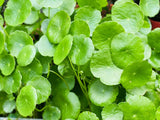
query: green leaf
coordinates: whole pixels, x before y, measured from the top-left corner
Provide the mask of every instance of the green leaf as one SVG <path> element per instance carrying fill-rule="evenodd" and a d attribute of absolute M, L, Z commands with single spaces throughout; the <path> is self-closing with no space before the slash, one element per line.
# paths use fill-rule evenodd
<path fill-rule="evenodd" d="M 31 80 L 33 76 L 37 75 L 41 75 L 42 74 L 42 70 L 43 70 L 42 66 L 39 60 L 38 59 L 34 59 L 31 64 L 30 64 L 27 66 L 17 66 L 18 70 L 20 70 L 20 71 L 22 75 L 22 82 L 25 83 L 26 83 Z"/>
<path fill-rule="evenodd" d="M 7 76 L 6 76 L 3 78 L 4 82 L 4 86 L 3 90 L 8 94 L 16 93 L 20 88 L 21 86 L 21 81 L 22 77 L 19 70 L 15 70 L 11 75 Z"/>
<path fill-rule="evenodd" d="M 26 45 L 26 46 L 22 48 L 22 49 L 19 53 L 17 57 L 17 61 L 20 66 L 26 66 L 30 64 L 34 59 L 36 54 L 36 48 L 32 45 Z"/>
<path fill-rule="evenodd" d="M 156 120 L 160 120 L 160 106 L 159 106 L 156 111 Z"/>
<path fill-rule="evenodd" d="M 65 36 L 69 31 L 71 22 L 70 23 L 70 18 L 68 14 L 67 13 L 63 11 L 58 11 L 60 12 L 56 13 L 50 21 L 47 29 L 47 36 L 50 42 L 56 44 L 60 42 Z"/>
<path fill-rule="evenodd" d="M 8 34 L 12 34 L 11 33 L 16 31 L 17 30 L 22 31 L 28 33 L 28 31 L 25 27 L 24 25 L 19 25 L 17 26 L 6 26 L 5 29 Z M 7 41 L 6 40 L 6 42 L 7 42 Z"/>
<path fill-rule="evenodd" d="M 22 88 L 18 96 L 17 95 L 16 103 L 17 109 L 20 114 L 21 115 L 25 117 L 28 116 L 30 116 L 34 110 L 36 106 L 37 97 L 36 90 L 35 88 L 29 85 L 30 86 L 26 86 Z"/>
<path fill-rule="evenodd" d="M 123 102 L 119 103 L 119 106 L 120 108 L 123 112 L 124 116 L 123 120 L 155 120 L 155 109 L 156 111 L 154 104 L 147 98 L 143 96 L 131 96 L 128 100 L 127 98 L 127 102 Z"/>
<path fill-rule="evenodd" d="M 112 61 L 110 52 L 109 45 L 106 45 L 106 48 L 103 50 L 98 51 L 94 52 L 94 53 L 91 59 L 90 68 L 92 73 L 95 77 L 100 78 L 100 80 L 103 84 L 110 85 L 116 85 L 120 83 L 120 78 L 122 71 L 122 70 L 115 66 Z"/>
<path fill-rule="evenodd" d="M 27 45 L 33 45 L 33 40 L 32 39 L 26 32 L 20 31 L 16 30 L 18 31 L 12 32 L 9 36 L 9 37 L 7 41 L 7 45 L 9 52 L 10 50 L 11 55 L 15 56 L 16 57 L 17 57 L 22 48 Z"/>
<path fill-rule="evenodd" d="M 117 35 L 122 32 L 124 32 L 124 31 L 123 27 L 119 24 L 115 22 L 111 21 L 109 22 L 105 22 L 96 27 L 95 32 L 94 30 L 92 38 L 94 46 L 98 49 L 100 49 L 105 48 L 107 44 L 111 42 L 112 38 L 116 35 Z"/>
<path fill-rule="evenodd" d="M 56 49 L 53 59 L 54 59 L 54 63 L 58 65 L 58 64 L 62 63 L 62 62 L 68 55 L 72 47 L 73 39 L 74 38 L 70 35 L 66 35 L 68 36 L 65 36 L 61 42 L 59 44 Z"/>
<path fill-rule="evenodd" d="M 39 18 L 39 12 L 35 10 L 32 10 L 30 13 L 30 14 L 27 18 L 24 23 L 28 24 L 32 24 L 36 22 Z"/>
<path fill-rule="evenodd" d="M 37 43 L 36 42 L 38 50 L 42 56 L 47 56 L 51 57 L 54 56 L 56 48 L 56 45 L 50 43 L 48 39 L 44 34 Z"/>
<path fill-rule="evenodd" d="M 52 106 L 50 106 L 46 108 L 43 113 L 43 120 L 59 120 L 61 116 L 61 112 L 58 107 Z"/>
<path fill-rule="evenodd" d="M 3 105 L 3 109 L 5 113 L 11 113 L 16 107 L 16 102 L 13 100 L 6 100 Z"/>
<path fill-rule="evenodd" d="M 98 25 L 98 24 L 101 20 L 101 15 L 100 11 L 97 10 L 90 7 L 82 7 L 79 9 L 78 10 L 74 18 L 74 20 L 84 20 L 89 26 L 90 30 L 90 34 L 91 36 L 93 32 Z"/>
<path fill-rule="evenodd" d="M 0 55 L 2 53 L 5 47 L 5 40 L 4 36 L 2 32 L 0 32 L 0 44 L 1 42 L 0 47 Z"/>
<path fill-rule="evenodd" d="M 51 85 L 49 81 L 45 78 L 39 75 L 40 76 L 34 76 L 28 83 L 27 81 L 27 85 L 31 85 L 32 86 L 36 89 L 37 97 L 37 104 L 40 104 L 46 101 L 50 95 L 51 93 Z"/>
<path fill-rule="evenodd" d="M 117 104 L 111 104 L 104 106 L 104 107 L 101 114 L 102 114 L 102 119 L 105 120 L 123 120 L 123 113 L 119 108 Z"/>
<path fill-rule="evenodd" d="M 150 56 L 149 62 L 152 66 L 154 68 L 157 70 L 160 70 L 160 53 L 154 52 L 156 51 L 152 51 L 151 58 Z"/>
<path fill-rule="evenodd" d="M 151 80 L 152 68 L 150 64 L 146 61 L 144 61 L 140 62 L 134 63 L 125 68 L 121 76 L 121 82 L 124 88 L 129 89 L 131 89 L 135 87 L 140 87 L 144 85 L 149 81 Z"/>
<path fill-rule="evenodd" d="M 140 28 L 140 32 L 146 35 L 151 32 L 151 30 L 152 26 L 148 17 L 145 17 L 144 19 L 144 23 L 141 29 Z"/>
<path fill-rule="evenodd" d="M 144 56 L 144 44 L 143 44 L 141 39 L 135 35 L 130 33 L 121 33 L 117 35 L 112 39 L 111 46 L 111 52 L 113 63 L 120 68 L 124 68 L 129 65 L 135 62 L 137 62 L 143 60 Z"/>
<path fill-rule="evenodd" d="M 142 12 L 140 7 L 134 3 L 130 2 L 117 2 L 117 4 L 115 4 L 112 8 L 112 20 L 117 22 L 123 26 L 126 32 L 130 32 L 134 33 L 138 32 L 143 25 L 144 20 L 144 16 Z"/>
<path fill-rule="evenodd" d="M 7 76 L 8 75 L 9 75 L 14 71 L 15 67 L 15 61 L 14 57 L 8 54 L 9 55 L 4 55 L 0 56 L 0 69 L 3 75 Z"/>
<path fill-rule="evenodd" d="M 72 35 L 78 35 L 83 34 L 87 36 L 88 37 L 90 37 L 90 30 L 88 25 L 85 21 L 81 20 L 76 20 L 74 21 L 73 21 L 71 25 L 70 32 L 68 32 Z"/>
<path fill-rule="evenodd" d="M 9 0 L 9 2 L 7 4 L 7 8 L 5 9 L 4 16 L 6 23 L 12 26 L 16 26 L 23 23 L 27 18 L 29 15 L 31 11 L 31 7 L 32 7 L 30 0 Z"/>
<path fill-rule="evenodd" d="M 41 24 L 41 31 L 44 33 L 42 34 L 46 34 L 48 25 L 50 21 L 50 19 L 44 19 L 42 23 Z"/>
<path fill-rule="evenodd" d="M 63 2 L 63 0 L 36 0 L 37 3 L 42 7 L 47 7 L 48 9 L 48 7 L 52 8 L 56 8 L 60 6 Z"/>
<path fill-rule="evenodd" d="M 4 0 L 0 0 L 0 6 L 2 6 L 4 2 Z"/>
<path fill-rule="evenodd" d="M 72 92 L 68 92 L 70 93 L 66 93 L 65 95 L 58 95 L 58 94 L 53 98 L 52 103 L 56 106 L 61 110 L 61 119 L 64 120 L 68 118 L 76 119 L 78 116 L 80 112 L 80 102 L 76 94 Z"/>
<path fill-rule="evenodd" d="M 118 87 L 116 86 L 108 86 L 103 84 L 98 80 L 94 81 L 89 87 L 89 91 L 88 92 L 90 100 L 96 105 L 99 106 L 104 106 L 108 104 L 110 104 L 115 101 L 118 94 Z"/>
<path fill-rule="evenodd" d="M 96 115 L 95 113 L 88 111 L 83 111 L 85 112 L 80 113 L 78 117 L 78 120 L 99 120 L 99 119 Z"/>
<path fill-rule="evenodd" d="M 94 50 L 94 47 L 91 39 L 86 37 L 84 36 L 86 35 L 82 35 L 82 34 L 78 36 L 74 36 L 73 39 L 73 43 L 72 48 L 70 52 L 71 61 L 75 64 L 79 65 L 83 65 L 89 61 L 91 57 Z"/>
<path fill-rule="evenodd" d="M 0 101 L 0 114 L 4 114 L 3 106 L 5 102 L 8 98 L 7 99 L 7 94 L 4 92 L 0 92 L 0 97 L 1 95 L 0 99 L 1 103 Z"/>
<path fill-rule="evenodd" d="M 154 17 L 157 13 L 158 15 L 159 9 L 159 0 L 153 0 L 155 1 L 151 0 L 140 0 L 140 3 L 139 3 L 142 10 L 145 16 Z"/>
<path fill-rule="evenodd" d="M 4 20 L 1 14 L 0 17 L 0 27 L 2 27 L 4 23 Z"/>
<path fill-rule="evenodd" d="M 4 83 L 3 78 L 0 74 L 0 92 L 4 87 Z"/>
<path fill-rule="evenodd" d="M 148 37 L 148 43 L 151 47 L 151 48 L 157 52 L 160 52 L 160 45 L 159 47 L 160 39 L 160 28 L 156 28 L 158 29 L 155 29 L 152 31 L 147 35 Z"/>

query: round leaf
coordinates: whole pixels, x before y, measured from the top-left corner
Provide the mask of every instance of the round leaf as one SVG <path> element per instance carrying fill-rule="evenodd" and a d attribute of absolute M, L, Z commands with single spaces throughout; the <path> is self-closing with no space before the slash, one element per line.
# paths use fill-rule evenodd
<path fill-rule="evenodd" d="M 33 45 L 33 41 L 31 37 L 25 32 L 21 31 L 14 31 L 16 32 L 12 32 L 9 36 L 9 37 L 7 41 L 7 46 L 11 54 L 12 55 L 17 57 L 22 48 L 26 45 Z"/>
<path fill-rule="evenodd" d="M 90 30 L 88 25 L 85 21 L 81 20 L 76 20 L 72 22 L 70 30 L 70 34 L 73 35 L 78 35 L 83 34 L 87 36 L 88 37 L 90 37 Z"/>
<path fill-rule="evenodd" d="M 59 44 L 56 49 L 54 56 L 54 63 L 56 64 L 60 64 L 68 55 L 72 47 L 73 37 L 70 35 L 65 36 L 64 38 Z"/>
<path fill-rule="evenodd" d="M 157 13 L 158 15 L 159 9 L 159 0 L 153 0 L 155 1 L 151 0 L 140 0 L 140 6 L 145 16 L 154 17 Z"/>
<path fill-rule="evenodd" d="M 140 62 L 134 63 L 125 68 L 121 76 L 121 82 L 124 88 L 129 89 L 131 89 L 135 87 L 140 87 L 144 85 L 149 81 L 151 80 L 152 68 L 150 64 L 146 61 L 144 61 Z"/>
<path fill-rule="evenodd" d="M 49 81 L 45 78 L 41 76 L 34 76 L 31 81 L 27 82 L 27 85 L 31 85 L 32 86 L 36 89 L 37 97 L 37 104 L 39 104 L 45 102 L 47 100 L 51 93 L 51 85 Z"/>
<path fill-rule="evenodd" d="M 34 59 L 36 54 L 36 50 L 34 46 L 32 45 L 28 45 L 24 47 L 23 47 L 21 51 L 19 53 L 17 57 L 17 61 L 20 66 L 26 66 L 30 64 L 33 60 Z"/>
<path fill-rule="evenodd" d="M 5 101 L 3 105 L 3 109 L 5 113 L 10 113 L 14 110 L 16 106 L 16 102 L 13 100 L 9 100 Z"/>
<path fill-rule="evenodd" d="M 43 120 L 59 120 L 61 116 L 61 111 L 59 110 L 60 109 L 54 106 L 50 106 L 48 107 L 47 107 L 43 113 Z"/>
<path fill-rule="evenodd" d="M 45 7 L 56 8 L 60 6 L 63 2 L 63 0 L 36 0 L 36 1 L 41 7 Z"/>
<path fill-rule="evenodd" d="M 91 59 L 90 68 L 92 73 L 95 77 L 100 78 L 100 80 L 103 84 L 110 85 L 116 85 L 120 83 L 120 79 L 122 71 L 122 70 L 115 66 L 112 61 L 110 52 L 109 45 L 107 46 L 106 44 L 106 49 L 95 52 Z"/>
<path fill-rule="evenodd" d="M 44 19 L 42 23 L 41 24 L 41 31 L 44 33 L 42 34 L 46 34 L 48 25 L 50 21 L 50 19 Z"/>
<path fill-rule="evenodd" d="M 3 78 L 4 80 L 4 86 L 3 90 L 8 94 L 11 94 L 17 92 L 21 86 L 21 81 L 22 77 L 19 71 L 20 70 L 14 70 L 16 71 L 9 76 L 7 76 Z"/>
<path fill-rule="evenodd" d="M 144 56 L 144 44 L 143 44 L 141 39 L 135 35 L 130 33 L 121 33 L 117 35 L 112 39 L 111 46 L 111 52 L 113 63 L 120 68 L 124 68 L 129 65 L 135 62 L 137 62 L 143 60 Z"/>
<path fill-rule="evenodd" d="M 148 43 L 151 47 L 153 49 L 158 52 L 160 52 L 160 45 L 159 47 L 160 39 L 160 28 L 156 28 L 158 29 L 155 29 L 148 34 Z"/>
<path fill-rule="evenodd" d="M 59 11 L 61 12 L 56 13 L 50 21 L 47 29 L 47 36 L 50 42 L 56 44 L 60 42 L 65 36 L 69 31 L 70 25 L 70 19 L 69 15 L 65 12 L 63 11 Z"/>
<path fill-rule="evenodd" d="M 4 114 L 3 105 L 8 98 L 7 99 L 7 94 L 4 92 L 0 92 L 0 97 L 1 95 L 0 99 L 1 103 L 0 101 L 0 114 Z"/>
<path fill-rule="evenodd" d="M 30 0 L 9 0 L 9 2 L 7 4 L 7 8 L 5 9 L 4 16 L 6 23 L 12 26 L 16 26 L 23 23 L 27 18 L 29 15 L 31 11 L 31 7 L 32 7 Z"/>
<path fill-rule="evenodd" d="M 160 53 L 159 53 L 152 51 L 151 58 L 150 56 L 149 62 L 152 66 L 154 68 L 157 70 L 160 70 Z"/>
<path fill-rule="evenodd" d="M 25 116 L 23 117 L 29 116 L 31 115 L 36 106 L 37 96 L 35 88 L 29 85 L 30 86 L 26 86 L 22 88 L 18 96 L 17 97 L 16 103 L 17 109 L 20 114 L 20 115 Z"/>
<path fill-rule="evenodd" d="M 8 54 L 9 55 L 4 55 L 0 56 L 0 69 L 3 75 L 7 76 L 8 75 L 9 75 L 14 71 L 15 67 L 15 61 L 14 57 Z"/>
<path fill-rule="evenodd" d="M 110 104 L 115 101 L 118 94 L 118 87 L 116 86 L 108 86 L 103 84 L 98 80 L 94 81 L 89 87 L 89 92 L 88 92 L 90 100 L 96 105 L 99 106 L 103 106 L 107 104 Z"/>
<path fill-rule="evenodd" d="M 0 55 L 3 51 L 5 46 L 5 41 L 4 36 L 2 32 L 0 32 Z"/>
<path fill-rule="evenodd" d="M 89 61 L 91 57 L 94 50 L 94 47 L 91 39 L 90 38 L 86 38 L 85 35 L 78 35 L 80 36 L 75 36 L 74 35 L 72 48 L 70 52 L 71 61 L 75 64 L 79 65 L 83 65 Z"/>
<path fill-rule="evenodd" d="M 95 113 L 89 111 L 85 111 L 79 114 L 81 115 L 78 116 L 78 120 L 99 120 L 99 119 L 96 115 Z"/>
<path fill-rule="evenodd" d="M 124 30 L 122 26 L 115 22 L 111 21 L 112 22 L 105 22 L 96 27 L 95 32 L 94 30 L 92 38 L 94 46 L 98 49 L 100 49 L 105 48 L 108 43 L 110 43 L 112 38 L 116 35 L 122 32 L 124 32 Z"/>
<path fill-rule="evenodd" d="M 101 15 L 100 11 L 97 10 L 90 7 L 81 7 L 77 12 L 77 13 L 74 18 L 74 20 L 83 20 L 89 25 L 91 36 L 93 32 L 94 31 L 98 24 L 101 20 Z"/>
<path fill-rule="evenodd" d="M 119 108 L 117 104 L 112 104 L 105 106 L 103 109 L 101 115 L 102 113 L 102 119 L 105 120 L 123 120 L 123 113 Z"/>
<path fill-rule="evenodd" d="M 3 77 L 0 75 L 0 91 L 3 89 L 4 85 Z"/>
<path fill-rule="evenodd" d="M 143 25 L 144 20 L 144 16 L 142 12 L 140 7 L 134 3 L 130 2 L 117 2 L 117 4 L 115 4 L 112 8 L 112 20 L 117 22 L 123 26 L 126 32 L 131 32 L 135 33 L 139 31 L 139 30 Z"/>
<path fill-rule="evenodd" d="M 160 120 L 160 105 L 157 109 L 156 114 L 156 120 Z"/>
<path fill-rule="evenodd" d="M 33 9 L 30 13 L 30 14 L 25 21 L 26 24 L 32 24 L 36 22 L 39 18 L 39 14 L 38 11 L 34 10 Z"/>

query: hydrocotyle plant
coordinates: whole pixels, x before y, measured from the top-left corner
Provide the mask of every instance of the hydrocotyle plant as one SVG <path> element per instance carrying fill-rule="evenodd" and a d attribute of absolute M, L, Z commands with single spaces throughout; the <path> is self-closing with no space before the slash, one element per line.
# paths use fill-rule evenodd
<path fill-rule="evenodd" d="M 151 31 L 151 25 L 148 17 L 154 17 L 159 11 L 159 0 L 140 0 L 139 6 L 132 0 L 120 0 L 116 1 L 111 10 L 111 14 L 107 14 L 104 18 L 101 13 L 107 6 L 107 0 L 16 0 L 7 0 L 5 1 L 0 1 L 1 8 L 0 25 L 0 116 L 12 118 L 42 118 L 45 120 L 126 120 L 160 120 L 160 59 L 160 28 Z"/>

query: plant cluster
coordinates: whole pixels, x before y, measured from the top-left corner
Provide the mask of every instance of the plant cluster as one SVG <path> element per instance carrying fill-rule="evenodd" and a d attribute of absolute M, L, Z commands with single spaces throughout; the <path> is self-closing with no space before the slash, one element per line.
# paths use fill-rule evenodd
<path fill-rule="evenodd" d="M 13 118 L 27 117 L 36 118 L 42 118 L 46 120 L 101 120 L 160 120 L 160 81 L 159 77 L 160 63 L 160 28 L 151 31 L 151 25 L 148 17 L 154 17 L 159 11 L 159 0 L 140 0 L 139 6 L 131 0 L 117 0 L 112 8 L 111 13 L 102 19 L 101 12 L 107 5 L 107 0 L 18 0 L 0 1 L 2 15 L 0 17 L 0 107 L 0 115 Z M 75 8 L 77 2 L 79 7 Z"/>

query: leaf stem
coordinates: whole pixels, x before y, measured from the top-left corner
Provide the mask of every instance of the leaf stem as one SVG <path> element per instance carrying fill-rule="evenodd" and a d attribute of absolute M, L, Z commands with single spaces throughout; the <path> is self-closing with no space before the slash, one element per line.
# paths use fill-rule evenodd
<path fill-rule="evenodd" d="M 41 112 L 45 110 L 48 106 L 47 104 L 46 106 L 45 106 L 41 109 L 35 108 L 36 111 Z"/>

